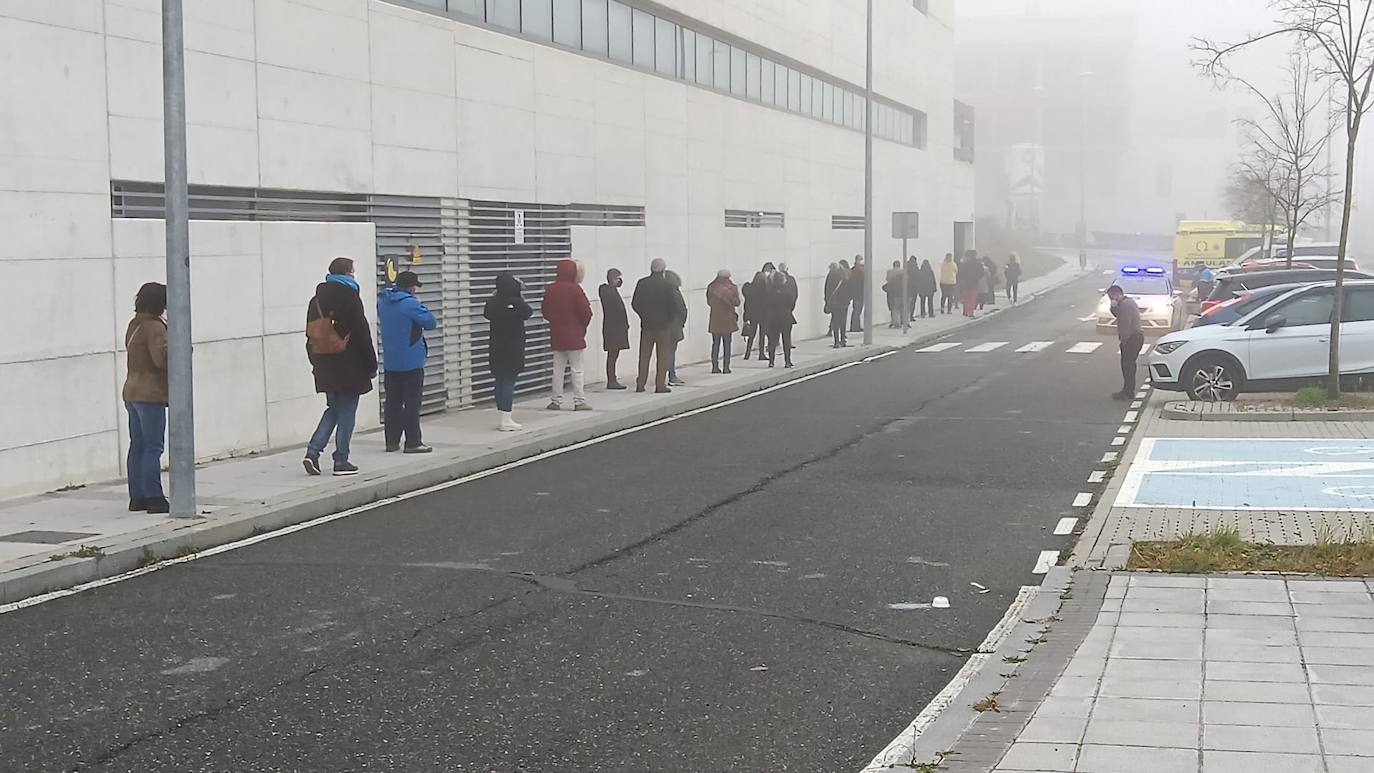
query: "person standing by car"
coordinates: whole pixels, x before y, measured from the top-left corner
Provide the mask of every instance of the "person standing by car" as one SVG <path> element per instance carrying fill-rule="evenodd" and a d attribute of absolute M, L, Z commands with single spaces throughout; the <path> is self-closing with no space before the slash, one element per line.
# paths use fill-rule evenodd
<path fill-rule="evenodd" d="M 602 339 L 603 348 L 606 353 L 606 389 L 612 391 L 627 389 L 618 381 L 617 360 L 620 352 L 629 349 L 629 320 L 624 300 L 618 289 L 623 285 L 622 271 L 614 268 L 607 271 L 606 283 L 599 287 L 599 298 L 601 305 L 603 322 Z"/>
<path fill-rule="evenodd" d="M 316 391 L 326 396 L 326 408 L 309 442 L 303 464 L 308 475 L 321 475 L 319 458 L 330 438 L 334 436 L 333 472 L 334 476 L 349 476 L 358 474 L 358 468 L 349 461 L 351 440 L 361 396 L 371 392 L 378 365 L 371 329 L 366 318 L 352 258 L 340 257 L 332 261 L 324 281 L 320 283 L 308 305 L 306 321 L 307 354 L 312 366 Z"/>
<path fill-rule="evenodd" d="M 1141 312 L 1134 300 L 1127 296 L 1119 285 L 1112 285 L 1107 291 L 1107 295 L 1110 300 L 1112 313 L 1117 320 L 1117 332 L 1120 345 L 1120 364 L 1123 381 L 1123 389 L 1112 397 L 1118 400 L 1131 400 L 1136 387 L 1137 373 L 1137 360 L 1144 344 L 1144 338 L 1141 319 Z"/>
<path fill-rule="evenodd" d="M 707 286 L 706 299 L 709 308 L 708 331 L 712 337 L 711 357 L 713 374 L 731 373 L 731 364 L 733 335 L 739 328 L 739 318 L 737 310 L 740 305 L 740 295 L 738 287 L 733 283 L 730 270 L 721 269 L 714 280 Z M 722 362 L 723 349 L 723 371 L 721 367 Z"/>
<path fill-rule="evenodd" d="M 565 384 L 565 370 L 570 378 L 573 392 L 573 406 L 575 411 L 587 411 L 592 409 L 586 399 L 583 360 L 586 347 L 586 332 L 592 318 L 591 306 L 579 283 L 580 273 L 577 263 L 565 258 L 557 264 L 555 281 L 546 287 L 541 307 L 542 316 L 549 323 L 551 348 L 553 352 L 553 375 L 551 400 L 546 409 L 555 411 L 562 410 Z"/>
<path fill-rule="evenodd" d="M 125 338 L 127 369 L 122 395 L 129 419 L 129 444 L 126 469 L 130 512 L 146 511 L 151 514 L 164 514 L 171 511 L 162 486 L 160 461 L 164 447 L 168 408 L 167 325 L 163 317 L 167 304 L 166 286 L 152 281 L 140 288 L 135 297 L 135 314 L 127 326 Z"/>
<path fill-rule="evenodd" d="M 1197 277 L 1195 281 L 1197 296 L 1199 303 L 1206 300 L 1210 297 L 1215 286 L 1215 275 L 1211 268 L 1207 266 L 1203 263 L 1199 261 L 1197 271 Z"/>
<path fill-rule="evenodd" d="M 404 435 L 404 453 L 429 453 L 433 450 L 421 442 L 420 413 L 428 348 L 423 333 L 437 328 L 437 319 L 416 295 L 421 283 L 415 272 L 403 271 L 396 276 L 394 287 L 384 288 L 378 297 L 378 322 L 380 329 L 385 390 L 384 411 L 385 451 L 390 452 L 401 450 Z"/>
<path fill-rule="evenodd" d="M 939 280 L 941 299 L 941 314 L 951 314 L 957 305 L 958 291 L 958 278 L 960 266 L 955 260 L 952 254 L 947 253 L 941 266 Z"/>
<path fill-rule="evenodd" d="M 495 292 L 487 300 L 484 307 L 484 316 L 489 322 L 488 362 L 490 371 L 494 379 L 494 397 L 500 418 L 499 431 L 512 432 L 524 428 L 513 419 L 513 404 L 516 382 L 525 366 L 526 336 L 525 323 L 533 314 L 533 309 L 522 297 L 521 281 L 508 271 L 496 275 Z"/>
<path fill-rule="evenodd" d="M 1023 270 L 1018 257 L 1014 252 L 1009 257 L 1007 265 L 1004 271 L 1006 280 L 1006 297 L 1014 305 L 1019 299 L 1019 283 Z"/>

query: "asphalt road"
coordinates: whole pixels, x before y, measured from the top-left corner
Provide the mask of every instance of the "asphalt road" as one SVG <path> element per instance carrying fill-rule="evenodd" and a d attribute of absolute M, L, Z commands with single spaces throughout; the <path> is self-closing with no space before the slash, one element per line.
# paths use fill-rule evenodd
<path fill-rule="evenodd" d="M 1050 535 L 1120 424 L 1115 344 L 1084 323 L 1102 280 L 1089 278 L 949 338 L 964 345 L 941 353 L 901 353 L 722 408 L 335 522 L 0 617 L 4 691 L 0 696 L 0 771 L 858 771 L 950 680 L 1024 585 L 1039 583 L 1031 571 L 1039 551 L 1065 549 L 1069 538 Z M 951 609 L 893 610 L 889 604 L 929 604 L 937 594 L 951 599 Z M 1104 345 L 1092 354 L 1067 354 L 1072 343 L 1099 340 Z M 1056 342 L 1037 354 L 1012 351 L 1030 341 Z M 964 353 L 989 340 L 1009 344 L 988 354 Z"/>

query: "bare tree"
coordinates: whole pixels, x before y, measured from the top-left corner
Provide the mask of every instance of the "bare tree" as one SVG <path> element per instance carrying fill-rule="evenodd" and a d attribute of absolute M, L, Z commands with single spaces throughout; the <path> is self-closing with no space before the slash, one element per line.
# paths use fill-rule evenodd
<path fill-rule="evenodd" d="M 1233 165 L 1232 171 L 1223 188 L 1223 199 L 1232 218 L 1253 224 L 1271 224 L 1276 217 L 1277 204 L 1270 190 L 1272 186 L 1272 170 L 1260 170 L 1256 168 L 1261 160 L 1247 157 Z"/>
<path fill-rule="evenodd" d="M 1374 0 L 1270 0 L 1275 16 L 1273 29 L 1233 43 L 1224 43 L 1195 38 L 1192 48 L 1202 56 L 1199 65 L 1215 77 L 1228 78 L 1230 58 L 1238 52 L 1269 39 L 1291 38 L 1312 55 L 1316 74 L 1343 95 L 1346 144 L 1342 214 L 1328 363 L 1328 397 L 1334 399 L 1340 395 L 1340 320 L 1342 315 L 1344 276 L 1351 221 L 1357 143 L 1363 119 L 1371 107 L 1371 89 L 1374 81 Z"/>

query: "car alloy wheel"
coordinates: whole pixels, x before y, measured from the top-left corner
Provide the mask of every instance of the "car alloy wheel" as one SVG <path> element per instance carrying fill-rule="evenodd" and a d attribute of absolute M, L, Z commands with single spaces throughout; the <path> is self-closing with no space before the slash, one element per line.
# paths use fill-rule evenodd
<path fill-rule="evenodd" d="M 1196 399 L 1211 402 L 1228 401 L 1236 395 L 1236 385 L 1234 380 L 1225 364 L 1212 361 L 1204 363 L 1195 369 L 1192 380 L 1192 391 Z"/>

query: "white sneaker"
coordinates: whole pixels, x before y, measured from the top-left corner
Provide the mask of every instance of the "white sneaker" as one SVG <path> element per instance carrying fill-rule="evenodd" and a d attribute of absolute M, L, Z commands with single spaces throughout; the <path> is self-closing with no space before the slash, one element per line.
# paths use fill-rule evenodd
<path fill-rule="evenodd" d="M 524 427 L 514 421 L 512 412 L 500 412 L 500 418 L 499 431 L 509 432 L 520 431 Z"/>

